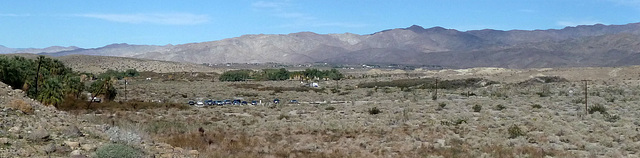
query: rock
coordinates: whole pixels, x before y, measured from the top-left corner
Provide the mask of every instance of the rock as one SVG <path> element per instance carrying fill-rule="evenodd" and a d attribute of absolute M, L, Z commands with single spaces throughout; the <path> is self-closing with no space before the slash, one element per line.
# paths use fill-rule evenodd
<path fill-rule="evenodd" d="M 436 142 L 437 143 L 439 147 L 444 147 L 446 144 L 445 145 L 446 141 L 447 140 L 441 139 L 437 139 Z"/>
<path fill-rule="evenodd" d="M 199 153 L 197 150 L 191 150 L 187 153 L 189 153 L 189 155 L 196 157 L 200 154 Z"/>
<path fill-rule="evenodd" d="M 174 152 L 181 153 L 185 150 L 184 149 L 180 147 L 175 147 L 174 150 Z"/>
<path fill-rule="evenodd" d="M 297 114 L 297 110 L 293 110 L 287 113 L 291 116 L 296 116 Z"/>
<path fill-rule="evenodd" d="M 82 150 L 92 152 L 90 151 L 94 151 L 96 148 L 96 146 L 92 144 L 82 144 L 81 147 Z"/>
<path fill-rule="evenodd" d="M 51 143 L 52 144 L 49 144 L 43 147 L 43 149 L 45 152 L 45 153 L 49 154 L 54 152 L 56 151 L 56 147 L 55 144 Z"/>
<path fill-rule="evenodd" d="M 72 150 L 69 146 L 63 145 L 59 145 L 55 146 L 56 149 L 54 150 L 58 153 L 66 153 L 72 151 Z"/>
<path fill-rule="evenodd" d="M 12 126 L 9 130 L 9 132 L 16 133 L 20 132 L 21 128 L 17 126 L 13 127 Z"/>
<path fill-rule="evenodd" d="M 28 135 L 27 138 L 28 139 L 35 142 L 45 142 L 50 140 L 50 136 L 48 132 L 43 129 L 37 129 Z"/>
<path fill-rule="evenodd" d="M 82 155 L 81 150 L 73 150 L 70 154 L 70 156 L 78 156 Z"/>
<path fill-rule="evenodd" d="M 0 138 L 0 145 L 9 144 L 10 142 L 8 138 Z"/>
<path fill-rule="evenodd" d="M 63 135 L 67 137 L 72 138 L 78 137 L 83 135 L 83 133 L 79 130 L 77 126 L 72 125 L 70 126 L 69 126 L 65 129 L 63 131 Z"/>
<path fill-rule="evenodd" d="M 79 142 L 65 141 L 63 142 L 68 146 L 73 149 L 79 148 L 80 147 L 80 143 Z"/>

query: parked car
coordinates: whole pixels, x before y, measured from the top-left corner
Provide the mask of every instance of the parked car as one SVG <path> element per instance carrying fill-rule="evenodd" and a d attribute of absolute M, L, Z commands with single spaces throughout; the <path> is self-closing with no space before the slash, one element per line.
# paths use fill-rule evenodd
<path fill-rule="evenodd" d="M 189 103 L 187 104 L 191 105 L 195 105 L 197 103 L 195 101 L 191 100 L 187 102 Z"/>
<path fill-rule="evenodd" d="M 230 100 L 224 100 L 224 102 L 223 100 L 224 104 L 232 104 L 232 101 Z"/>
<path fill-rule="evenodd" d="M 99 102 L 101 102 L 101 98 L 97 97 L 93 97 L 92 101 L 95 102 L 101 103 Z"/>
<path fill-rule="evenodd" d="M 277 104 L 281 101 L 279 99 L 275 99 L 274 98 L 273 103 Z"/>
<path fill-rule="evenodd" d="M 200 101 L 197 101 L 196 104 L 196 106 L 201 107 L 205 106 L 204 105 L 204 102 Z"/>
<path fill-rule="evenodd" d="M 242 100 L 241 105 L 248 105 L 248 102 L 247 101 L 243 101 Z"/>
<path fill-rule="evenodd" d="M 251 105 L 257 105 L 257 101 L 253 100 L 255 101 L 251 101 Z"/>
<path fill-rule="evenodd" d="M 221 106 L 224 105 L 224 101 L 214 101 L 215 105 Z"/>
<path fill-rule="evenodd" d="M 206 100 L 205 103 L 207 105 L 213 105 L 213 100 Z"/>
<path fill-rule="evenodd" d="M 290 100 L 290 102 L 288 103 L 293 104 L 298 104 L 300 103 L 296 100 Z"/>

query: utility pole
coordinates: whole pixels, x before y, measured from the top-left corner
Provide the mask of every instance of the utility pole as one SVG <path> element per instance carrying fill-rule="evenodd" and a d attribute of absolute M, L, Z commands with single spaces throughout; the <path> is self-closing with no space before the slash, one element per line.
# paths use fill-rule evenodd
<path fill-rule="evenodd" d="M 44 57 L 43 56 L 39 56 L 38 59 L 39 62 L 38 63 L 37 71 L 36 75 L 35 84 L 35 95 L 37 99 L 39 97 L 37 97 L 38 95 L 38 86 L 39 74 L 41 73 L 39 73 L 42 61 Z"/>
<path fill-rule="evenodd" d="M 432 95 L 432 100 L 437 100 L 438 86 L 438 78 L 435 78 L 435 85 L 434 90 L 435 92 L 433 96 Z"/>
<path fill-rule="evenodd" d="M 584 83 L 584 89 L 585 93 L 584 91 L 585 107 L 585 111 L 587 115 L 588 113 L 588 81 L 591 81 L 589 80 L 582 80 Z"/>
<path fill-rule="evenodd" d="M 126 79 L 125 80 L 125 87 L 124 85 L 125 91 L 124 89 L 125 97 L 125 103 L 128 99 L 127 98 L 127 85 L 128 83 Z"/>

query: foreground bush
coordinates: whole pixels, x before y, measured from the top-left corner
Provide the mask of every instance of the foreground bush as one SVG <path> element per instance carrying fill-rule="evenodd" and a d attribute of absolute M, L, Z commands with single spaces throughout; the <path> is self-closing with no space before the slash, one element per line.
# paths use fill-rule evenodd
<path fill-rule="evenodd" d="M 96 150 L 96 157 L 101 158 L 135 158 L 142 157 L 142 153 L 141 151 L 130 146 L 125 145 L 121 144 L 107 144 L 103 146 L 102 146 Z"/>
<path fill-rule="evenodd" d="M 383 112 L 376 107 L 374 107 L 368 110 L 368 112 L 369 114 L 374 115 L 381 113 Z"/>

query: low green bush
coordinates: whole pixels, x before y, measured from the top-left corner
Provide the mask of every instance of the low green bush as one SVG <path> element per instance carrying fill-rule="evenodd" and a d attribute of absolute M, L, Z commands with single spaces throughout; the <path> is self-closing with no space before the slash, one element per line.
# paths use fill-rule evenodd
<path fill-rule="evenodd" d="M 526 134 L 526 133 L 522 131 L 519 127 L 520 126 L 514 125 L 512 125 L 512 126 L 508 128 L 509 137 L 507 137 L 511 139 L 516 138 L 521 136 L 525 136 Z"/>
<path fill-rule="evenodd" d="M 472 108 L 474 112 L 480 112 L 482 108 L 482 106 L 477 104 L 472 107 Z"/>
<path fill-rule="evenodd" d="M 101 158 L 136 158 L 141 157 L 143 156 L 141 151 L 140 150 L 127 145 L 121 144 L 107 144 L 102 146 L 96 150 L 96 157 Z"/>
<path fill-rule="evenodd" d="M 369 114 L 374 115 L 381 113 L 382 113 L 382 111 L 376 107 L 374 107 L 368 110 L 368 112 Z"/>

